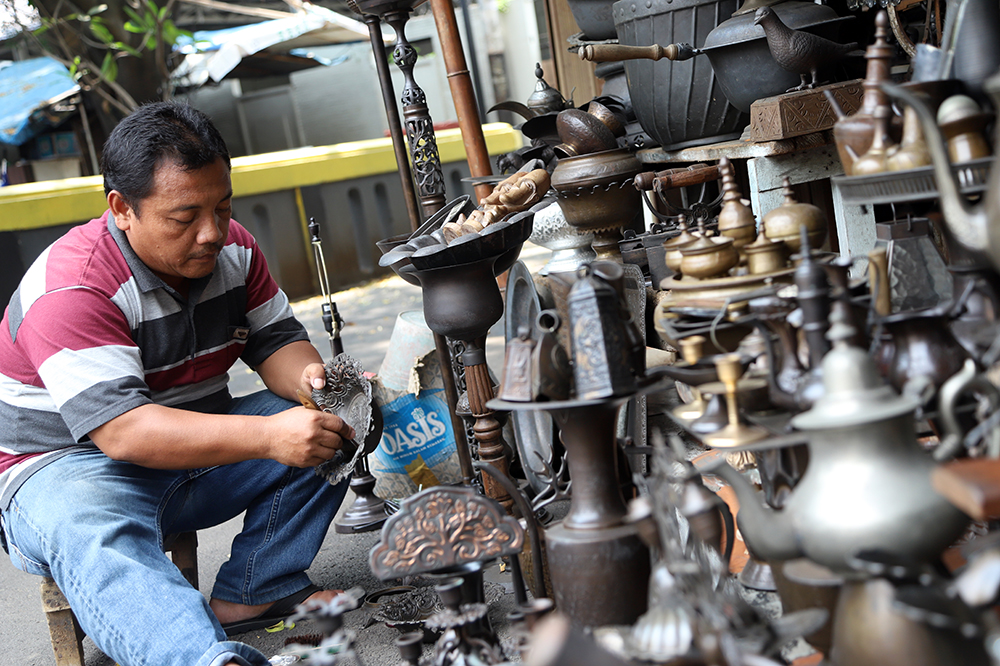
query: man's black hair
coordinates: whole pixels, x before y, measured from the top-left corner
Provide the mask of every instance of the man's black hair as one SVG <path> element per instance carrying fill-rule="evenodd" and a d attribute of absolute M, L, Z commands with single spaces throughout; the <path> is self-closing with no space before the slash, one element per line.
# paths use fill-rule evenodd
<path fill-rule="evenodd" d="M 210 165 L 220 158 L 230 167 L 229 152 L 220 134 L 207 115 L 191 106 L 174 102 L 156 102 L 141 106 L 119 123 L 110 134 L 103 148 L 102 161 L 105 195 L 116 189 L 137 214 L 139 202 L 151 193 L 155 169 L 164 161 L 174 161 L 186 170 L 195 170 Z"/>

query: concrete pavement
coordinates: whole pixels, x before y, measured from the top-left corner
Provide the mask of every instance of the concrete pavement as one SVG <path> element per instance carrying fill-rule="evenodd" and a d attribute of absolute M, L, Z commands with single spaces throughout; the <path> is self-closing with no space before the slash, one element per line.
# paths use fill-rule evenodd
<path fill-rule="evenodd" d="M 342 333 L 345 350 L 360 361 L 367 370 L 377 370 L 385 354 L 398 312 L 421 308 L 421 291 L 393 276 L 335 294 L 334 299 L 347 324 Z M 4 556 L 0 569 L 0 666 L 50 666 L 54 661 L 39 594 L 40 578 L 18 571 Z M 349 535 L 337 534 L 331 529 L 309 573 L 314 582 L 327 588 L 344 589 L 359 585 L 371 592 L 397 583 L 384 583 L 374 578 L 368 567 L 368 553 L 379 537 L 378 532 Z M 347 625 L 358 632 L 357 644 L 359 655 L 368 666 L 399 664 L 398 652 L 393 643 L 399 633 L 380 624 L 364 629 L 365 612 L 357 611 L 347 615 Z M 237 518 L 217 527 L 199 532 L 199 550 L 200 588 L 207 596 L 211 591 L 215 573 L 228 555 L 230 542 L 240 529 L 241 521 Z M 320 298 L 293 303 L 296 314 L 306 326 L 313 342 L 327 360 L 332 356 L 320 318 Z M 254 632 L 238 637 L 269 655 L 278 654 L 288 637 L 317 631 L 304 622 L 299 628 L 274 633 Z M 257 376 L 244 365 L 240 364 L 231 371 L 231 389 L 234 395 L 242 395 L 262 388 Z M 487 347 L 490 365 L 498 377 L 502 373 L 503 337 L 502 319 L 493 329 Z M 507 593 L 490 609 L 491 620 L 500 633 L 505 634 L 505 613 L 514 608 L 513 596 Z M 533 272 L 549 258 L 547 250 L 526 243 L 521 257 Z M 86 666 L 114 666 L 114 662 L 96 649 L 89 639 L 85 639 Z M 486 577 L 501 582 L 510 578 L 494 568 Z M 342 511 L 354 500 L 349 492 Z"/>

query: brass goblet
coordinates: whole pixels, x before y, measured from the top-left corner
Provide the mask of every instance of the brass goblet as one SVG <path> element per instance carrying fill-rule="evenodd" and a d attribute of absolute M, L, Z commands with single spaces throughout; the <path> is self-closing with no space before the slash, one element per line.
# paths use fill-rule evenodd
<path fill-rule="evenodd" d="M 739 354 L 726 354 L 715 358 L 717 372 L 720 380 L 725 385 L 729 424 L 717 432 L 705 436 L 703 440 L 706 445 L 717 448 L 730 448 L 761 440 L 768 436 L 768 431 L 757 426 L 746 425 L 740 424 L 737 399 L 738 393 L 738 382 L 744 372 Z"/>

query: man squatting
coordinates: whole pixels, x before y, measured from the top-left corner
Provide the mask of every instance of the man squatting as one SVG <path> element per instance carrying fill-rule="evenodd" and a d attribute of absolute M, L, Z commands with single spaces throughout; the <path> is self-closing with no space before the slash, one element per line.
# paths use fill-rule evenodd
<path fill-rule="evenodd" d="M 337 592 L 320 590 L 305 576 L 347 491 L 347 480 L 333 487 L 311 468 L 333 457 L 354 431 L 337 416 L 297 407 L 296 392 L 324 386 L 323 362 L 271 275 L 255 239 L 231 217 L 230 157 L 223 139 L 206 115 L 186 105 L 155 103 L 140 107 L 113 130 L 103 150 L 102 167 L 108 209 L 101 218 L 74 228 L 45 250 L 26 272 L 0 324 L 0 521 L 12 563 L 23 571 L 52 577 L 66 596 L 83 629 L 103 652 L 123 666 L 264 666 L 270 662 L 261 652 L 226 636 L 274 624 L 306 599 L 329 600 Z M 210 602 L 188 583 L 162 550 L 164 535 L 212 527 L 245 512 L 244 524 L 216 578 Z M 239 357 L 257 372 L 268 389 L 236 400 L 229 395 L 227 372 Z"/>

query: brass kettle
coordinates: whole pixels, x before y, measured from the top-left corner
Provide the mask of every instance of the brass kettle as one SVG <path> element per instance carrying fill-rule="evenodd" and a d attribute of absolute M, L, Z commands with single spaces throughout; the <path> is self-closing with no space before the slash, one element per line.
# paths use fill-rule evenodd
<path fill-rule="evenodd" d="M 984 201 L 976 205 L 970 204 L 961 193 L 957 175 L 951 170 L 944 136 L 929 105 L 916 94 L 897 85 L 884 83 L 882 87 L 889 96 L 906 102 L 917 112 L 923 128 L 926 142 L 931 155 L 942 211 L 949 230 L 956 240 L 970 250 L 986 253 L 995 269 L 1000 269 L 1000 169 L 992 168 Z M 1000 108 L 1000 74 L 996 74 L 984 83 L 984 90 L 988 93 L 996 108 Z"/>

